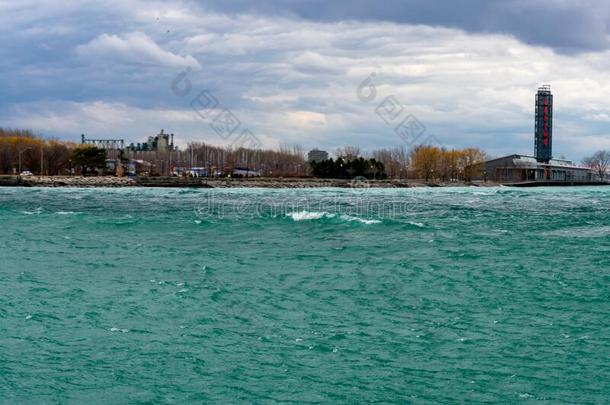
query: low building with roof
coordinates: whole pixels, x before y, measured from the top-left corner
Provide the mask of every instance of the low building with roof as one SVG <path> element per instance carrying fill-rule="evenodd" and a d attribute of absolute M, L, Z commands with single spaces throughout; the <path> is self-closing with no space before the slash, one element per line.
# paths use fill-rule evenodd
<path fill-rule="evenodd" d="M 541 162 L 532 156 L 515 154 L 490 160 L 480 164 L 476 171 L 479 180 L 491 180 L 497 182 L 506 184 L 529 183 L 544 183 L 551 184 L 566 183 L 570 184 L 583 183 L 587 184 L 602 181 L 594 170 L 584 167 L 579 166 L 568 160 L 562 159 L 551 159 L 547 162 Z"/>

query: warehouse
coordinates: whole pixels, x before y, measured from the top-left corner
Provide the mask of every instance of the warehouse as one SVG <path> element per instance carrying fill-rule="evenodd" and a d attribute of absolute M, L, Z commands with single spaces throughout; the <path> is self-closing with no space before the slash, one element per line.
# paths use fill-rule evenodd
<path fill-rule="evenodd" d="M 477 172 L 482 174 L 483 178 L 503 183 L 535 182 L 554 183 L 590 183 L 599 181 L 599 178 L 593 170 L 575 165 L 573 162 L 561 159 L 551 159 L 547 162 L 539 162 L 535 157 L 516 154 L 487 161 L 482 166 Z"/>

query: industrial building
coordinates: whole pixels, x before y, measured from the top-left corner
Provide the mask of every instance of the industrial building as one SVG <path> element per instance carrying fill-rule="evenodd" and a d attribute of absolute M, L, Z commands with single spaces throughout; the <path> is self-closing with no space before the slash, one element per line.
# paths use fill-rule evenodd
<path fill-rule="evenodd" d="M 136 144 L 130 143 L 127 147 L 123 139 L 88 139 L 85 135 L 81 135 L 81 143 L 84 145 L 89 145 L 107 150 L 107 170 L 110 172 L 118 172 L 117 167 L 126 165 L 128 174 L 148 174 L 154 172 L 165 175 L 169 175 L 172 167 L 172 160 L 178 148 L 174 146 L 174 134 L 165 133 L 163 129 L 155 136 L 149 136 L 146 142 Z M 128 162 L 122 165 L 118 164 L 119 161 Z"/>
<path fill-rule="evenodd" d="M 123 150 L 133 152 L 168 152 L 176 150 L 174 143 L 174 134 L 166 134 L 163 129 L 157 136 L 149 136 L 147 141 L 135 144 L 131 143 L 126 148 L 124 139 L 88 139 L 83 133 L 81 136 L 81 144 L 93 146 L 111 151 L 114 150 L 118 151 Z"/>
<path fill-rule="evenodd" d="M 145 152 L 149 151 L 160 152 L 167 152 L 172 151 L 177 149 L 174 146 L 174 134 L 165 134 L 163 128 L 158 135 L 154 136 L 149 136 L 146 142 L 135 144 L 131 142 L 127 149 L 130 151 L 139 152 Z"/>
<path fill-rule="evenodd" d="M 81 144 L 86 145 L 92 146 L 103 149 L 108 150 L 120 150 L 124 148 L 125 143 L 123 139 L 90 139 L 86 138 L 85 134 L 81 134 Z"/>
<path fill-rule="evenodd" d="M 534 156 L 530 156 L 515 154 L 490 160 L 475 166 L 475 179 L 482 180 L 489 180 L 512 185 L 551 185 L 574 184 L 590 184 L 602 182 L 598 174 L 592 169 L 580 166 L 568 160 L 562 159 L 554 159 L 552 155 L 553 135 L 553 96 L 549 85 L 538 88 L 535 99 L 535 122 L 534 145 Z"/>

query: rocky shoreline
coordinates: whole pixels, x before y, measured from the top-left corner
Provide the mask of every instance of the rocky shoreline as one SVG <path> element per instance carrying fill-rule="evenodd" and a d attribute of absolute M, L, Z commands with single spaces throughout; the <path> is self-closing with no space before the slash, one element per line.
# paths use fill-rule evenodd
<path fill-rule="evenodd" d="M 143 177 L 137 178 L 105 176 L 96 177 L 68 176 L 0 176 L 0 186 L 19 187 L 77 187 L 81 188 L 94 187 L 170 187 L 205 188 L 400 188 L 423 187 L 474 186 L 493 186 L 498 184 L 488 183 L 428 183 L 420 181 L 394 179 L 390 180 L 356 180 L 334 179 L 298 178 L 263 178 L 221 179 L 169 177 Z"/>

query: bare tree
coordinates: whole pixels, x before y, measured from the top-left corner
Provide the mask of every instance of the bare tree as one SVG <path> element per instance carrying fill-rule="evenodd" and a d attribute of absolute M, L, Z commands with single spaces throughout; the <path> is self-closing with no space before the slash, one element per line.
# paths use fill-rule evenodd
<path fill-rule="evenodd" d="M 609 169 L 610 165 L 610 152 L 606 151 L 599 151 L 591 156 L 584 159 L 584 164 L 597 172 L 601 180 L 605 179 Z"/>
<path fill-rule="evenodd" d="M 306 169 L 304 149 L 298 145 L 289 146 L 283 143 L 278 150 L 262 149 L 257 149 L 221 147 L 209 145 L 202 142 L 193 142 L 188 145 L 186 151 L 175 152 L 175 166 L 182 167 L 205 167 L 212 176 L 218 172 L 226 174 L 238 167 L 260 172 L 263 176 L 287 176 L 291 177 L 304 175 Z"/>
<path fill-rule="evenodd" d="M 409 152 L 404 145 L 388 149 L 379 149 L 372 152 L 371 156 L 376 160 L 383 163 L 386 173 L 389 178 L 403 178 L 407 173 L 407 167 L 409 163 Z"/>

